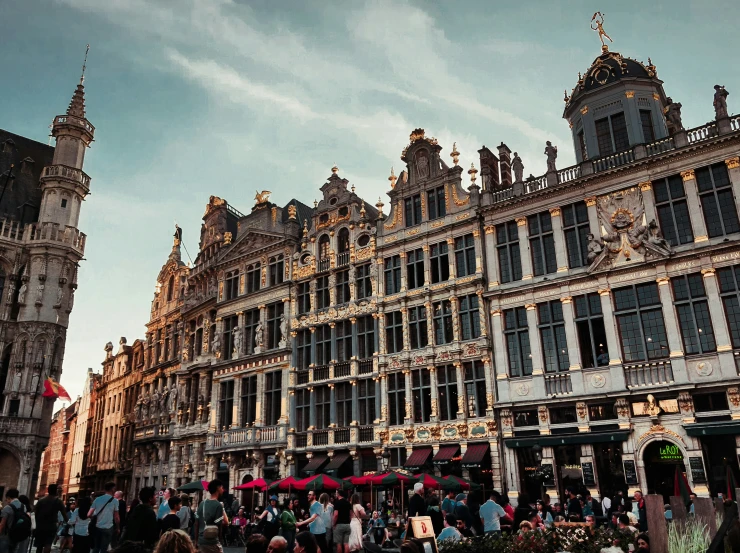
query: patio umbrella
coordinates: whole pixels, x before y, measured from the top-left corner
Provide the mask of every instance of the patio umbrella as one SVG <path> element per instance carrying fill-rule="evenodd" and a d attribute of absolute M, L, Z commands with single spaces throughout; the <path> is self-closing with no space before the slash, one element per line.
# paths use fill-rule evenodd
<path fill-rule="evenodd" d="M 692 493 L 685 475 L 677 464 L 674 477 L 674 496 L 681 497 L 685 505 L 689 506 L 690 500 L 690 494 Z"/>
<path fill-rule="evenodd" d="M 737 488 L 737 484 L 734 475 L 729 463 L 726 468 L 726 485 L 727 487 L 725 499 L 729 499 L 731 500 L 735 499 L 735 489 Z"/>
<path fill-rule="evenodd" d="M 393 487 L 400 485 L 401 489 L 401 510 L 403 513 L 404 503 L 404 486 L 409 487 L 407 486 L 412 485 L 417 482 L 414 477 L 394 471 L 390 471 L 386 473 L 373 476 L 369 478 L 370 482 L 378 486 Z"/>
<path fill-rule="evenodd" d="M 255 489 L 262 491 L 270 484 L 262 478 L 258 478 L 260 479 L 253 480 L 249 482 L 235 487 L 234 489 L 238 490 Z"/>
<path fill-rule="evenodd" d="M 362 476 L 352 476 L 346 477 L 342 480 L 349 482 L 355 486 L 359 486 L 370 485 L 371 508 L 373 503 L 373 484 L 370 480 L 370 476 L 364 475 Z"/>
<path fill-rule="evenodd" d="M 458 484 L 454 482 L 432 474 L 426 473 L 421 473 L 413 476 L 424 485 L 424 488 L 436 490 L 455 490 L 459 489 Z"/>
<path fill-rule="evenodd" d="M 208 489 L 208 481 L 204 480 L 196 480 L 191 482 L 190 482 L 181 486 L 177 488 L 177 491 L 203 491 Z"/>
<path fill-rule="evenodd" d="M 297 481 L 294 486 L 296 490 L 319 490 L 326 489 L 330 490 L 343 489 L 349 489 L 353 487 L 351 483 L 345 480 L 338 479 L 325 474 L 319 474 Z"/>
<path fill-rule="evenodd" d="M 459 489 L 464 491 L 475 490 L 479 489 L 482 487 L 478 484 L 470 481 L 455 475 L 449 475 L 442 478 L 448 481 L 453 482 L 459 486 L 459 488 L 451 488 L 455 490 Z"/>
<path fill-rule="evenodd" d="M 299 480 L 293 476 L 289 476 L 283 479 L 279 480 L 272 483 L 267 487 L 268 491 L 287 491 L 290 493 L 291 490 Z"/>

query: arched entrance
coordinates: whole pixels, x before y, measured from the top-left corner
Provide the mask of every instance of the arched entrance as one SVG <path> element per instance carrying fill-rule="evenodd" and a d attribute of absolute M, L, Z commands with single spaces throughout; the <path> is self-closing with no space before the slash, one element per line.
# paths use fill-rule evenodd
<path fill-rule="evenodd" d="M 674 495 L 674 485 L 676 470 L 685 473 L 684 455 L 680 447 L 676 443 L 664 440 L 650 442 L 643 451 L 643 458 L 647 489 L 642 492 L 649 494 L 662 494 L 667 504 L 670 496 Z"/>
<path fill-rule="evenodd" d="M 0 494 L 4 499 L 6 490 L 13 488 L 18 488 L 21 470 L 21 464 L 17 457 L 14 453 L 7 449 L 0 447 Z"/>
<path fill-rule="evenodd" d="M 242 490 L 241 496 L 240 500 L 241 506 L 247 506 L 248 509 L 251 503 L 253 505 L 255 497 L 253 497 L 254 491 L 252 488 L 247 490 Z M 246 484 L 254 480 L 253 476 L 251 474 L 247 474 L 242 478 L 241 484 Z"/>

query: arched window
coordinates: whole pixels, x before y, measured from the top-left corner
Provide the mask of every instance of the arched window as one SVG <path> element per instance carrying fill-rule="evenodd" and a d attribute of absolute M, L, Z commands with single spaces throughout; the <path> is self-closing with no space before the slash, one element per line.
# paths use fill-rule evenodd
<path fill-rule="evenodd" d="M 174 275 L 172 275 L 169 280 L 168 283 L 167 300 L 168 302 L 173 300 L 175 287 L 174 286 Z"/>
<path fill-rule="evenodd" d="M 341 228 L 338 234 L 338 253 L 349 252 L 349 230 L 346 228 Z"/>
<path fill-rule="evenodd" d="M 246 281 L 246 289 L 247 293 L 251 293 L 256 291 L 260 289 L 261 281 L 261 264 L 258 262 L 247 266 Z"/>
<path fill-rule="evenodd" d="M 282 283 L 284 279 L 284 259 L 282 254 L 269 258 L 269 275 L 270 285 L 273 286 Z"/>
<path fill-rule="evenodd" d="M 239 270 L 235 270 L 226 274 L 225 285 L 225 300 L 229 300 L 235 298 L 239 295 Z"/>

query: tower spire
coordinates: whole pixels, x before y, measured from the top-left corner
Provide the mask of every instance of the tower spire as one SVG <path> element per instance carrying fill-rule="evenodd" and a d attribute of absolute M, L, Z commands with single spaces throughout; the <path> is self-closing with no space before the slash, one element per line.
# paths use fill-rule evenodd
<path fill-rule="evenodd" d="M 87 56 L 89 52 L 90 47 L 89 43 L 86 48 L 86 52 L 84 58 L 80 80 L 74 93 L 66 114 L 83 119 L 85 118 L 84 78 L 86 67 Z"/>

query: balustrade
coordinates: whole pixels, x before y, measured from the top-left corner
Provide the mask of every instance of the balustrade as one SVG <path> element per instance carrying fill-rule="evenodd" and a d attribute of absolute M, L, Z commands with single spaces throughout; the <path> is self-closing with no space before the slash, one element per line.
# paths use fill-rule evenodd
<path fill-rule="evenodd" d="M 373 359 L 365 359 L 359 361 L 358 373 L 362 375 L 367 374 L 371 374 L 373 371 Z"/>
<path fill-rule="evenodd" d="M 561 373 L 551 374 L 545 375 L 545 385 L 546 395 L 550 396 L 557 395 L 566 395 L 572 393 L 572 386 L 570 374 L 566 372 Z"/>
<path fill-rule="evenodd" d="M 346 252 L 341 252 L 337 254 L 337 267 L 342 267 L 348 265 L 349 265 L 350 259 L 350 252 L 348 251 L 344 251 Z"/>
<path fill-rule="evenodd" d="M 715 136 L 717 136 L 718 132 L 717 126 L 715 122 L 710 122 L 706 124 L 686 131 L 689 145 L 706 140 Z"/>
<path fill-rule="evenodd" d="M 672 137 L 668 137 L 654 142 L 646 145 L 646 153 L 648 157 L 651 157 L 675 149 L 675 145 Z"/>
<path fill-rule="evenodd" d="M 624 365 L 624 373 L 627 386 L 631 388 L 635 387 L 665 385 L 673 382 L 674 378 L 670 361 L 657 361 L 655 362 L 643 363 Z"/>
<path fill-rule="evenodd" d="M 347 377 L 351 375 L 351 369 L 350 362 L 343 362 L 335 364 L 334 369 L 334 378 L 338 378 Z"/>
<path fill-rule="evenodd" d="M 329 430 L 315 430 L 312 432 L 313 442 L 313 446 L 323 446 L 328 445 Z"/>
<path fill-rule="evenodd" d="M 626 151 L 621 152 L 608 156 L 597 159 L 592 162 L 594 172 L 599 172 L 611 169 L 630 163 L 634 161 L 634 153 L 631 149 Z"/>
<path fill-rule="evenodd" d="M 334 430 L 334 444 L 346 444 L 350 443 L 350 428 L 338 428 Z"/>
<path fill-rule="evenodd" d="M 359 426 L 359 443 L 368 443 L 374 441 L 374 426 Z"/>
<path fill-rule="evenodd" d="M 558 183 L 563 183 L 578 179 L 581 175 L 581 169 L 580 165 L 576 165 L 563 169 L 557 171 L 557 177 Z"/>

